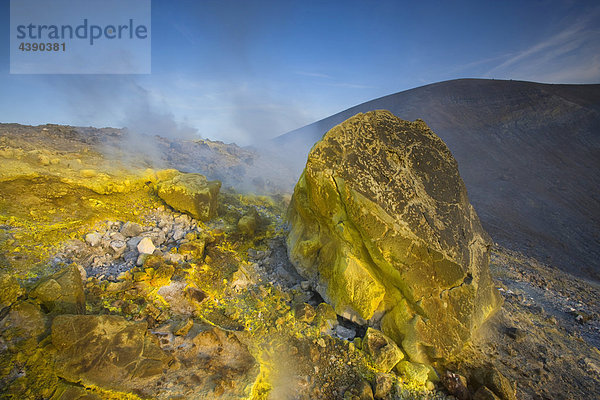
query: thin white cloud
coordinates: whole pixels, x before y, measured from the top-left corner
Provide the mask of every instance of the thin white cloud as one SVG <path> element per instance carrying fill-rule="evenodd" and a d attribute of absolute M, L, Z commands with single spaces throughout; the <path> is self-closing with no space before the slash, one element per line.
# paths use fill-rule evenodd
<path fill-rule="evenodd" d="M 534 56 L 541 56 L 545 59 L 551 59 L 560 56 L 566 51 L 565 47 L 572 49 L 580 44 L 582 38 L 580 37 L 581 31 L 581 27 L 576 26 L 565 30 L 546 40 L 536 44 L 525 50 L 520 52 L 516 55 L 512 56 L 508 59 L 488 72 L 489 75 L 493 75 L 496 72 L 505 70 L 509 67 Z"/>
<path fill-rule="evenodd" d="M 589 82 L 596 83 L 600 82 L 600 53 L 588 60 L 590 61 L 585 63 L 574 64 L 567 68 L 552 72 L 546 74 L 544 80 L 548 82 L 574 82 L 573 77 L 577 77 L 577 82 Z"/>
<path fill-rule="evenodd" d="M 469 72 L 476 68 L 491 64 L 504 59 L 511 56 L 511 54 L 505 54 L 497 56 L 481 59 L 466 63 L 457 65 L 455 67 L 451 68 L 447 71 L 450 74 L 454 74 L 462 72 Z"/>
<path fill-rule="evenodd" d="M 600 82 L 600 68 L 598 61 L 598 54 L 600 54 L 600 32 L 595 25 L 597 21 L 600 10 L 596 10 L 570 24 L 551 37 L 534 44 L 518 52 L 506 56 L 502 62 L 487 71 L 484 76 L 492 78 L 500 78 L 521 79 L 545 82 L 560 83 L 587 83 Z"/>
<path fill-rule="evenodd" d="M 304 76 L 311 77 L 327 79 L 331 79 L 333 78 L 329 75 L 323 73 L 313 72 L 300 71 L 296 71 L 295 74 Z"/>

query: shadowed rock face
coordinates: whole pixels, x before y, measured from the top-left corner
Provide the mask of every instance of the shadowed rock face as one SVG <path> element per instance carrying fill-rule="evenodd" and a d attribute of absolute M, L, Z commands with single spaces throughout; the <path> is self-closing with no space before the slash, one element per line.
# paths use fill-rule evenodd
<path fill-rule="evenodd" d="M 310 152 L 305 170 L 295 189 L 288 216 L 291 226 L 288 242 L 290 257 L 299 272 L 312 281 L 323 297 L 331 302 L 338 313 L 359 322 L 381 323 L 381 330 L 401 345 L 413 361 L 423 362 L 448 357 L 461 347 L 471 334 L 497 306 L 498 298 L 491 281 L 488 266 L 488 248 L 490 241 L 469 201 L 455 161 L 445 144 L 422 121 L 406 122 L 385 111 L 376 111 L 357 115 L 330 130 Z"/>

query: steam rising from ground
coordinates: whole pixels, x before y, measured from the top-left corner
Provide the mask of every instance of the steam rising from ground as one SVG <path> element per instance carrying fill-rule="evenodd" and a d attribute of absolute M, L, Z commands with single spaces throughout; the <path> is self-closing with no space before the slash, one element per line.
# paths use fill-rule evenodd
<path fill-rule="evenodd" d="M 108 159 L 117 159 L 129 165 L 142 164 L 147 167 L 160 168 L 172 167 L 188 172 L 200 172 L 212 179 L 218 179 L 240 191 L 260 193 L 291 192 L 301 172 L 307 155 L 289 148 L 285 149 L 269 139 L 295 127 L 301 126 L 307 117 L 292 101 L 278 101 L 277 95 L 267 87 L 256 85 L 236 85 L 232 83 L 223 84 L 223 98 L 215 99 L 215 105 L 221 105 L 213 110 L 203 109 L 207 104 L 198 104 L 201 120 L 215 119 L 211 122 L 213 133 L 239 140 L 251 146 L 244 148 L 222 143 L 198 142 L 202 135 L 214 139 L 213 135 L 201 133 L 188 121 L 179 121 L 172 112 L 165 97 L 142 86 L 138 78 L 123 76 L 50 76 L 47 81 L 56 91 L 58 100 L 64 102 L 72 117 L 73 125 L 123 128 L 119 135 L 108 140 L 101 149 Z M 231 130 L 228 135 L 222 130 Z"/>
<path fill-rule="evenodd" d="M 109 125 L 113 127 L 125 127 L 131 132 L 149 135 L 158 135 L 171 138 L 192 138 L 198 135 L 197 130 L 184 122 L 177 121 L 167 105 L 161 98 L 142 86 L 133 78 L 125 76 L 51 76 L 48 83 L 55 88 L 58 97 L 65 102 L 76 124 L 86 126 L 93 125 L 99 127 Z"/>
<path fill-rule="evenodd" d="M 269 383 L 271 386 L 271 390 L 269 394 L 269 399 L 274 400 L 287 400 L 296 399 L 301 391 L 300 384 L 301 386 L 300 372 L 298 369 L 298 359 L 290 354 L 291 345 L 284 343 L 278 343 L 275 349 L 264 355 L 265 359 L 263 360 L 269 367 Z"/>

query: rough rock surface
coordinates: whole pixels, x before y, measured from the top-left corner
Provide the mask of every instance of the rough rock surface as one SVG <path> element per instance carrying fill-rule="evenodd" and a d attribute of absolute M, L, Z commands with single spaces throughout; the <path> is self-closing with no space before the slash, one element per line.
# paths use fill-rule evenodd
<path fill-rule="evenodd" d="M 243 343 L 232 333 L 216 328 L 200 332 L 194 336 L 190 344 L 176 338 L 164 345 L 164 349 L 169 350 L 182 366 L 168 375 L 166 382 L 177 382 L 177 385 L 172 386 L 167 383 L 165 389 L 165 395 L 158 398 L 171 399 L 175 398 L 204 400 L 221 399 L 246 399 L 251 398 L 252 389 L 259 375 L 260 369 L 259 365 Z"/>
<path fill-rule="evenodd" d="M 311 147 L 328 130 L 359 112 L 384 109 L 409 120 L 423 118 L 449 147 L 459 164 L 461 175 L 469 192 L 469 199 L 476 209 L 484 227 L 497 242 L 504 247 L 521 252 L 570 273 L 600 282 L 600 241 L 600 200 L 596 195 L 600 182 L 600 174 L 589 173 L 600 168 L 600 85 L 564 85 L 493 79 L 458 79 L 433 84 L 382 97 L 356 106 L 277 138 L 280 156 L 288 160 L 297 159 L 304 163 Z"/>
<path fill-rule="evenodd" d="M 103 315 L 98 316 L 92 315 L 83 316 L 63 315 L 55 318 L 52 325 L 52 342 L 57 350 L 56 369 L 59 376 L 71 382 L 80 382 L 84 384 L 116 388 L 122 390 L 142 389 L 150 382 L 156 380 L 168 366 L 171 357 L 162 351 L 155 337 L 148 334 L 146 322 L 130 322 L 121 316 Z"/>
<path fill-rule="evenodd" d="M 169 180 L 158 183 L 158 195 L 162 199 L 170 206 L 179 211 L 188 213 L 196 219 L 205 221 L 210 219 L 216 215 L 218 194 L 222 183 L 218 181 L 208 181 L 205 176 L 195 173 L 189 173 L 187 174 L 180 174 Z"/>
<path fill-rule="evenodd" d="M 156 248 L 153 243 L 151 239 L 147 237 L 145 237 L 138 243 L 137 248 L 138 252 L 141 254 L 152 254 Z"/>
<path fill-rule="evenodd" d="M 492 285 L 488 264 L 489 239 L 468 199 L 456 162 L 445 144 L 420 120 L 413 122 L 403 121 L 387 111 L 375 111 L 354 116 L 331 130 L 312 148 L 304 171 L 295 189 L 288 213 L 291 229 L 288 240 L 290 258 L 299 272 L 311 281 L 323 297 L 334 305 L 337 313 L 358 322 L 381 326 L 381 330 L 401 345 L 412 361 L 428 362 L 455 354 L 470 337 L 473 331 L 498 307 L 499 297 Z"/>
<path fill-rule="evenodd" d="M 254 234 L 258 224 L 259 215 L 255 208 L 251 208 L 248 213 L 247 213 L 239 219 L 237 226 L 240 233 L 247 235 L 252 235 Z"/>
<path fill-rule="evenodd" d="M 386 373 L 392 370 L 396 364 L 404 358 L 404 354 L 402 352 L 393 341 L 376 329 L 368 328 L 363 341 L 363 350 L 370 355 L 376 367 Z"/>
<path fill-rule="evenodd" d="M 80 272 L 76 265 L 73 264 L 51 276 L 41 281 L 39 285 L 31 292 L 30 297 L 37 300 L 46 311 L 58 314 L 62 313 L 79 314 L 83 313 L 85 309 L 85 296 Z"/>
<path fill-rule="evenodd" d="M 25 292 L 21 287 L 18 282 L 14 277 L 10 275 L 5 273 L 0 273 L 0 287 L 3 289 L 0 292 L 0 310 L 10 306 L 12 304 Z"/>

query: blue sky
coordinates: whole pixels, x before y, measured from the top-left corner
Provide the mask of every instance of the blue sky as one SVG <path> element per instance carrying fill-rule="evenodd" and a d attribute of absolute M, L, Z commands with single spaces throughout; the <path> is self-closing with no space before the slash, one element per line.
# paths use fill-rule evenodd
<path fill-rule="evenodd" d="M 152 74 L 146 75 L 9 75 L 9 0 L 0 0 L 0 121 L 30 124 L 56 123 L 76 125 L 128 127 L 142 132 L 167 136 L 195 135 L 244 145 L 281 134 L 373 98 L 443 80 L 468 77 L 526 80 L 553 83 L 600 83 L 600 3 L 596 1 L 425 1 L 419 2 L 389 1 L 228 1 L 152 0 Z"/>

